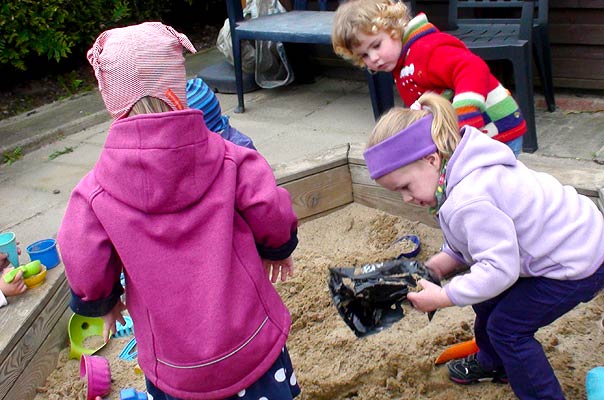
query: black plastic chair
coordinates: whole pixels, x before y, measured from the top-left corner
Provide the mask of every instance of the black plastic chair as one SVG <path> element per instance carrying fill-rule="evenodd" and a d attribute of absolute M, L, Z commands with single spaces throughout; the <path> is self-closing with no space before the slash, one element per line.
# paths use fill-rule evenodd
<path fill-rule="evenodd" d="M 549 27 L 548 16 L 549 12 L 548 5 L 548 0 L 535 0 L 536 9 L 534 14 L 532 36 L 532 47 L 533 55 L 539 76 L 548 111 L 552 112 L 556 109 L 555 102 L 551 55 L 549 35 Z M 453 1 L 448 4 L 452 6 Z M 479 23 L 484 24 L 484 20 Z"/>
<path fill-rule="evenodd" d="M 532 36 L 533 42 L 533 52 L 544 94 L 547 105 L 548 111 L 553 112 L 556 107 L 555 102 L 552 67 L 551 54 L 549 35 L 548 8 L 548 0 L 537 0 L 537 17 L 534 19 Z"/>
<path fill-rule="evenodd" d="M 237 114 L 245 111 L 240 41 L 245 40 L 262 40 L 297 43 L 331 45 L 331 35 L 334 13 L 333 11 L 305 11 L 307 1 L 301 0 L 296 0 L 294 4 L 296 8 L 291 12 L 268 15 L 249 20 L 244 20 L 241 0 L 226 0 L 232 41 L 236 85 L 238 98 L 238 106 L 234 109 Z M 392 86 L 393 82 L 391 74 L 380 73 L 373 75 L 366 73 L 374 115 L 376 119 L 384 112 L 393 106 L 394 102 Z M 319 5 L 322 10 L 327 10 L 327 0 L 320 0 Z"/>
<path fill-rule="evenodd" d="M 533 20 L 535 5 L 534 0 L 449 0 L 449 26 L 454 29 L 446 32 L 461 39 L 470 50 L 485 60 L 508 60 L 512 63 L 516 98 L 527 124 L 527 131 L 523 140 L 523 151 L 528 152 L 534 152 L 538 148 L 535 123 L 532 69 L 532 42 Z M 459 15 L 462 9 L 472 9 L 476 11 L 482 9 L 505 9 L 521 9 L 520 17 L 514 18 L 467 18 Z"/>

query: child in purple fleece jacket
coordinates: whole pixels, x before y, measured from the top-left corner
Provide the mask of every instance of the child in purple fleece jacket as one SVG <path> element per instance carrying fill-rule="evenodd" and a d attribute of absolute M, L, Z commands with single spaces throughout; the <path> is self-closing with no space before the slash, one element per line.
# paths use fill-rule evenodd
<path fill-rule="evenodd" d="M 73 189 L 58 235 L 65 271 L 72 293 L 70 308 L 79 315 L 103 317 L 105 341 L 118 320 L 124 325 L 121 274 L 125 275 L 127 306 L 137 339 L 138 361 L 146 379 L 147 391 L 156 400 L 191 399 L 294 399 L 300 392 L 285 344 L 291 327 L 291 316 L 272 283 L 293 276 L 292 253 L 297 245 L 297 220 L 288 191 L 277 186 L 271 167 L 257 151 L 229 142 L 207 128 L 202 111 L 186 108 L 186 79 L 183 50 L 196 51 L 186 36 L 157 21 L 103 31 L 88 53 L 106 107 L 114 119 L 97 164 Z"/>
<path fill-rule="evenodd" d="M 385 188 L 400 193 L 404 201 L 427 207 L 438 219 L 445 241 L 442 251 L 428 260 L 425 265 L 439 278 L 456 275 L 442 288 L 425 280 L 420 281 L 422 291 L 408 294 L 408 298 L 419 311 L 427 312 L 446 307 L 472 305 L 476 315 L 474 330 L 479 352 L 460 360 L 451 361 L 448 366 L 450 379 L 458 383 L 470 383 L 485 380 L 509 382 L 519 399 L 564 399 L 562 390 L 535 334 L 539 328 L 548 325 L 580 303 L 590 301 L 604 286 L 604 218 L 592 201 L 549 175 L 531 170 L 515 158 L 513 152 L 504 144 L 490 139 L 475 128 L 466 125 L 460 133 L 454 109 L 446 99 L 434 94 L 425 94 L 409 109 L 395 108 L 382 117 L 375 126 L 364 155 L 371 178 Z"/>

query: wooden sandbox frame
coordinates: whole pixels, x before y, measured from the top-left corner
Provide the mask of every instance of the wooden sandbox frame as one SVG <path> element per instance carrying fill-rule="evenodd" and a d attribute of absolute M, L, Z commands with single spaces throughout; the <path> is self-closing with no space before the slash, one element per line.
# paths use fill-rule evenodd
<path fill-rule="evenodd" d="M 68 306 L 70 292 L 64 273 L 63 264 L 48 271 L 46 284 L 11 299 L 9 305 L 0 309 L 0 320 L 3 324 L 0 334 L 0 400 L 32 400 L 50 373 L 55 369 L 60 351 L 69 345 L 67 329 L 69 317 L 72 313 Z M 330 149 L 317 156 L 291 163 L 273 166 L 277 183 L 289 191 L 298 217 L 301 221 L 319 217 L 353 202 L 378 209 L 432 226 L 438 226 L 423 208 L 403 203 L 399 195 L 382 188 L 370 179 L 362 154 L 364 147 L 360 144 L 347 144 Z M 519 158 L 533 169 L 550 173 L 562 182 L 573 186 L 581 193 L 590 197 L 604 213 L 604 168 L 588 162 L 582 163 L 574 160 L 550 159 L 524 154 Z"/>

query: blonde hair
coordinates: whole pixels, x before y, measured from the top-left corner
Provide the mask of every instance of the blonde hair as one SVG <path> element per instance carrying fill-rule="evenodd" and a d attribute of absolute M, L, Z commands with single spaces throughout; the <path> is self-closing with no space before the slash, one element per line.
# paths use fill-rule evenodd
<path fill-rule="evenodd" d="M 431 93 L 426 93 L 420 97 L 417 101 L 422 110 L 417 111 L 399 107 L 395 107 L 382 116 L 376 124 L 368 141 L 367 148 L 374 146 L 403 130 L 415 122 L 431 113 L 433 117 L 431 132 L 432 139 L 435 144 L 440 155 L 444 158 L 449 159 L 461 139 L 458 123 L 457 115 L 450 102 L 445 98 L 437 94 Z"/>
<path fill-rule="evenodd" d="M 142 114 L 156 113 L 167 112 L 173 111 L 173 109 L 164 101 L 155 97 L 146 96 L 136 101 L 130 110 L 125 116 L 126 117 Z"/>
<path fill-rule="evenodd" d="M 386 31 L 394 40 L 401 40 L 404 29 L 411 18 L 407 7 L 402 1 L 390 0 L 352 0 L 338 7 L 334 17 L 332 33 L 332 43 L 335 53 L 361 67 L 366 66 L 361 58 L 353 53 L 353 49 L 360 44 L 359 37 L 360 33 L 369 35 L 376 34 L 381 30 Z"/>

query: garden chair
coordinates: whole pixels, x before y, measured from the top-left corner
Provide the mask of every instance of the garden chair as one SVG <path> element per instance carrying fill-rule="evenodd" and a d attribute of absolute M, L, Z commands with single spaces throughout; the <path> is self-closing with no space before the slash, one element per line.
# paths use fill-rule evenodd
<path fill-rule="evenodd" d="M 549 35 L 548 8 L 548 0 L 537 0 L 537 18 L 535 18 L 533 26 L 533 51 L 548 110 L 552 112 L 556 109 L 554 93 L 551 54 Z"/>
<path fill-rule="evenodd" d="M 294 10 L 289 12 L 263 16 L 249 20 L 244 20 L 241 0 L 226 0 L 233 47 L 233 53 L 238 105 L 235 109 L 236 114 L 244 112 L 243 80 L 240 44 L 241 40 L 263 40 L 285 42 L 331 45 L 331 34 L 334 12 L 327 11 L 328 1 L 324 0 L 319 0 L 319 8 L 324 11 L 306 11 L 306 0 L 294 0 Z M 394 103 L 392 86 L 393 82 L 391 74 L 380 73 L 373 75 L 366 72 L 374 116 L 376 119 L 385 111 L 392 107 Z"/>
<path fill-rule="evenodd" d="M 536 8 L 533 21 L 532 40 L 532 45 L 533 55 L 539 76 L 547 106 L 548 111 L 553 112 L 555 108 L 551 54 L 549 35 L 549 30 L 548 15 L 549 11 L 548 6 L 548 0 L 536 0 L 535 3 Z M 449 6 L 454 8 L 454 2 L 450 2 Z M 481 19 L 480 24 L 485 24 Z M 449 13 L 453 12 L 450 8 Z M 464 24 L 468 21 L 464 20 Z"/>
<path fill-rule="evenodd" d="M 485 60 L 508 60 L 512 63 L 516 98 L 527 123 L 527 132 L 524 136 L 523 147 L 524 152 L 534 152 L 538 148 L 535 123 L 532 69 L 532 36 L 534 20 L 535 0 L 449 0 L 449 26 L 454 29 L 446 32 L 461 39 L 470 50 Z M 461 9 L 471 9 L 475 10 L 486 9 L 514 9 L 521 10 L 519 17 L 501 18 L 468 18 L 460 16 Z"/>

